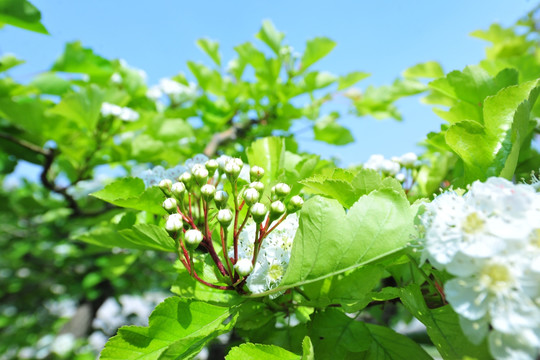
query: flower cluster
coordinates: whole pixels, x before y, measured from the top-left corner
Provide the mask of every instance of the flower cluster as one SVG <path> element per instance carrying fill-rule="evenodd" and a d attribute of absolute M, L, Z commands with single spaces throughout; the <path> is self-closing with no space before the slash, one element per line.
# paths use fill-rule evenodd
<path fill-rule="evenodd" d="M 426 206 L 426 212 L 420 217 L 425 230 L 424 250 L 423 254 L 435 267 L 445 270 L 455 277 L 446 283 L 444 289 L 447 300 L 460 316 L 461 326 L 472 342 L 479 343 L 487 336 L 491 353 L 496 359 L 536 359 L 540 351 L 540 196 L 532 186 L 524 184 L 516 185 L 502 178 L 490 178 L 484 183 L 476 181 L 464 195 L 454 191 L 443 193 Z"/>
<path fill-rule="evenodd" d="M 164 95 L 168 96 L 175 103 L 193 100 L 197 97 L 197 85 L 194 83 L 189 83 L 187 86 L 174 80 L 167 78 L 162 78 L 157 85 L 150 87 L 147 92 L 147 96 L 152 99 L 157 100 L 161 98 Z"/>
<path fill-rule="evenodd" d="M 105 102 L 101 105 L 101 113 L 103 117 L 111 116 L 116 117 L 124 121 L 132 122 L 139 119 L 139 113 L 132 109 L 127 107 L 121 107 L 117 105 Z"/>
<path fill-rule="evenodd" d="M 293 240 L 298 224 L 297 212 L 303 206 L 303 200 L 299 195 L 291 196 L 291 187 L 284 183 L 279 183 L 269 189 L 261 182 L 265 171 L 262 167 L 245 165 L 241 159 L 222 156 L 215 160 L 199 156 L 185 163 L 185 171 L 174 180 L 165 177 L 159 183 L 159 187 L 167 197 L 163 203 L 164 209 L 170 214 L 165 223 L 165 229 L 176 242 L 179 259 L 194 279 L 210 287 L 226 290 L 234 290 L 245 294 L 246 288 L 252 293 L 260 293 L 275 288 L 281 280 L 288 265 Z M 199 277 L 195 269 L 196 249 L 200 246 L 207 251 L 223 277 L 222 282 L 228 285 L 211 284 Z M 221 247 L 222 259 L 215 249 L 216 245 Z"/>
<path fill-rule="evenodd" d="M 402 168 L 409 169 L 416 165 L 418 159 L 416 154 L 410 152 L 402 155 L 398 157 L 393 157 L 390 159 L 386 159 L 383 155 L 379 154 L 375 154 L 370 157 L 367 162 L 363 164 L 363 167 L 367 169 L 372 169 L 391 176 L 395 176 L 401 183 L 405 180 L 406 176 L 403 172 L 399 172 Z"/>

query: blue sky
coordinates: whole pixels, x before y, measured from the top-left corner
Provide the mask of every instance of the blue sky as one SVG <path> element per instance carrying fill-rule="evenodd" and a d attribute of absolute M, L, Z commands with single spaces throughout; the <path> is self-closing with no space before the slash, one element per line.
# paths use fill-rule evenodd
<path fill-rule="evenodd" d="M 194 45 L 197 38 L 208 37 L 219 41 L 225 65 L 233 55 L 233 47 L 254 37 L 264 19 L 271 19 L 278 29 L 286 33 L 286 43 L 302 51 L 306 40 L 318 36 L 328 36 L 339 44 L 334 51 L 317 65 L 318 69 L 329 71 L 339 75 L 358 70 L 372 73 L 371 77 L 361 82 L 360 86 L 389 84 L 406 68 L 420 62 L 435 60 L 441 62 L 445 71 L 459 69 L 483 59 L 485 42 L 468 36 L 472 30 L 488 28 L 495 21 L 508 26 L 537 4 L 532 1 L 517 0 L 433 1 L 281 1 L 183 1 L 161 0 L 147 1 L 107 0 L 32 0 L 42 12 L 43 22 L 52 36 L 36 34 L 9 27 L 0 30 L 0 53 L 13 53 L 26 60 L 26 64 L 13 70 L 11 74 L 19 81 L 28 81 L 34 75 L 47 69 L 61 53 L 66 42 L 78 40 L 106 58 L 123 58 L 131 65 L 143 69 L 149 74 L 149 84 L 155 83 L 162 77 L 172 76 L 180 71 L 187 73 L 186 60 L 209 62 L 206 56 Z M 404 116 L 404 122 L 349 116 L 343 119 L 343 124 L 351 128 L 357 142 L 343 147 L 329 146 L 310 140 L 310 133 L 302 135 L 300 143 L 302 149 L 321 154 L 325 157 L 336 156 L 342 159 L 342 165 L 365 161 L 372 153 L 381 153 L 388 156 L 421 150 L 415 145 L 430 131 L 438 129 L 441 122 L 428 107 L 419 103 L 419 98 L 401 100 L 398 104 Z"/>

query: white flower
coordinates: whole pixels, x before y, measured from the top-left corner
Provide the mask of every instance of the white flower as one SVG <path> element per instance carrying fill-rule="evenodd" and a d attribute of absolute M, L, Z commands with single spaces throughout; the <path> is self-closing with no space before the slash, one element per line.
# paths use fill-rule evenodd
<path fill-rule="evenodd" d="M 122 82 L 122 77 L 118 72 L 117 74 L 116 72 L 112 74 L 111 79 L 110 77 L 111 82 L 118 84 Z"/>
<path fill-rule="evenodd" d="M 288 267 L 293 242 L 298 226 L 298 218 L 296 214 L 291 214 L 272 232 L 264 239 L 253 269 L 246 282 L 248 289 L 253 293 L 260 293 L 277 287 L 281 281 Z M 238 251 L 240 259 L 252 259 L 253 256 L 256 226 L 255 222 L 250 222 L 244 229 L 239 237 L 239 246 Z M 273 297 L 280 296 L 280 292 L 270 295 Z M 232 248 L 229 252 L 229 256 L 233 255 Z"/>
<path fill-rule="evenodd" d="M 363 167 L 367 169 L 371 169 L 387 173 L 391 175 L 396 175 L 400 169 L 400 164 L 392 160 L 385 159 L 383 155 L 379 154 L 373 154 L 368 160 L 363 166 Z"/>
<path fill-rule="evenodd" d="M 59 356 L 64 357 L 68 354 L 74 349 L 75 345 L 76 339 L 74 335 L 70 333 L 66 333 L 57 336 L 51 345 L 51 351 L 56 354 L 61 355 Z"/>
<path fill-rule="evenodd" d="M 125 107 L 121 107 L 117 105 L 105 102 L 101 105 L 101 112 L 102 116 L 112 116 L 117 117 L 125 121 L 135 121 L 139 119 L 139 114 L 135 110 Z"/>
<path fill-rule="evenodd" d="M 413 166 L 418 159 L 417 155 L 416 154 L 412 152 L 407 152 L 409 153 L 406 153 L 397 158 L 397 162 L 401 164 L 403 166 L 408 167 Z"/>
<path fill-rule="evenodd" d="M 149 98 L 155 101 L 159 99 L 163 96 L 163 92 L 162 92 L 160 87 L 156 85 L 154 85 L 147 90 L 146 95 Z"/>

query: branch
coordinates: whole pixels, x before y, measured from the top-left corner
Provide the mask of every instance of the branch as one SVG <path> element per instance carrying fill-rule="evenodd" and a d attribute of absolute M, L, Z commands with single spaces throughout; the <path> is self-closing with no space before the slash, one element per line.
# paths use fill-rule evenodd
<path fill-rule="evenodd" d="M 209 157 L 213 157 L 217 153 L 217 149 L 222 145 L 228 143 L 237 139 L 238 137 L 243 135 L 251 126 L 259 123 L 263 123 L 269 117 L 266 114 L 263 118 L 259 119 L 252 119 L 249 121 L 242 123 L 234 124 L 228 129 L 218 133 L 214 134 L 212 138 L 203 151 L 204 155 Z"/>
<path fill-rule="evenodd" d="M 49 150 L 44 149 L 34 144 L 21 139 L 19 139 L 11 135 L 6 133 L 0 132 L 0 138 L 2 138 L 12 142 L 27 149 L 39 154 L 46 156 L 49 154 Z"/>

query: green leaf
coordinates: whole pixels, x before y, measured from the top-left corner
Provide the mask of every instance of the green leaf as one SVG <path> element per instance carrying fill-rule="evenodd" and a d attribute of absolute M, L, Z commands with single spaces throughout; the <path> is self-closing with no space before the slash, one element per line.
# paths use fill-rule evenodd
<path fill-rule="evenodd" d="M 304 90 L 308 92 L 312 92 L 316 90 L 321 89 L 330 85 L 334 83 L 338 78 L 332 74 L 328 72 L 323 72 L 315 71 L 307 74 L 304 78 Z"/>
<path fill-rule="evenodd" d="M 310 338 L 313 339 L 313 344 L 316 356 L 321 359 L 376 359 L 381 360 L 426 359 L 432 359 L 417 343 L 405 336 L 397 333 L 390 328 L 361 322 L 350 318 L 337 309 L 328 309 L 315 315 L 310 326 Z"/>
<path fill-rule="evenodd" d="M 259 296 L 324 279 L 364 265 L 372 263 L 407 246 L 414 231 L 413 216 L 409 203 L 403 195 L 391 189 L 381 189 L 360 198 L 347 213 L 337 201 L 316 196 L 306 201 L 300 215 L 300 222 L 293 245 L 289 266 L 280 285 L 276 288 L 265 293 L 257 294 Z"/>
<path fill-rule="evenodd" d="M 119 231 L 120 235 L 130 242 L 142 248 L 161 251 L 176 252 L 176 248 L 174 240 L 172 239 L 164 228 L 151 224 L 139 224 L 130 229 L 126 229 Z"/>
<path fill-rule="evenodd" d="M 49 34 L 47 30 L 41 22 L 41 14 L 39 10 L 27 0 L 0 0 L 0 24 L 3 23 L 7 24 L 28 30 L 44 34 Z"/>
<path fill-rule="evenodd" d="M 444 72 L 441 66 L 438 62 L 434 61 L 429 61 L 424 63 L 420 63 L 411 67 L 407 69 L 403 72 L 403 76 L 407 78 L 414 78 L 412 79 L 421 78 L 431 78 L 433 79 L 445 76 L 444 75 Z"/>
<path fill-rule="evenodd" d="M 156 307 L 150 317 L 148 327 L 129 326 L 120 328 L 117 335 L 110 339 L 101 353 L 100 359 L 109 360 L 142 359 L 146 360 L 161 359 L 182 359 L 194 357 L 212 339 L 231 330 L 234 325 L 234 311 L 229 308 L 216 306 L 201 302 L 184 300 L 177 297 L 170 297 Z M 232 320 L 224 324 L 232 316 Z"/>
<path fill-rule="evenodd" d="M 303 339 L 302 343 L 302 347 L 303 353 L 301 360 L 314 360 L 314 350 L 313 345 L 310 338 L 307 336 Z"/>
<path fill-rule="evenodd" d="M 256 35 L 257 38 L 264 42 L 265 42 L 278 56 L 281 48 L 281 43 L 285 37 L 284 33 L 278 31 L 270 20 L 264 20 L 261 29 Z"/>
<path fill-rule="evenodd" d="M 350 131 L 346 128 L 340 125 L 336 121 L 336 116 L 331 115 L 327 115 L 317 120 L 314 127 L 314 137 L 316 140 L 323 141 L 330 144 L 337 145 L 345 145 L 354 142 L 354 139 Z"/>
<path fill-rule="evenodd" d="M 357 72 L 352 72 L 344 76 L 341 76 L 338 81 L 338 90 L 342 90 L 354 85 L 358 82 L 370 76 L 371 74 L 363 72 L 355 71 Z"/>
<path fill-rule="evenodd" d="M 119 179 L 109 184 L 103 189 L 90 195 L 117 206 L 139 210 L 144 210 L 156 214 L 164 215 L 167 212 L 160 206 L 165 197 L 157 187 L 152 187 L 145 190 L 144 182 L 139 178 L 129 178 Z"/>
<path fill-rule="evenodd" d="M 40 92 L 44 94 L 57 95 L 61 96 L 70 90 L 71 90 L 71 86 L 70 82 L 57 76 L 55 73 L 50 72 L 46 72 L 39 75 L 33 79 L 30 85 L 38 88 Z"/>
<path fill-rule="evenodd" d="M 246 152 L 250 166 L 261 166 L 265 171 L 265 175 L 262 180 L 264 183 L 269 184 L 275 182 L 279 177 L 283 170 L 285 148 L 284 139 L 277 137 L 266 137 L 253 142 Z"/>
<path fill-rule="evenodd" d="M 490 176 L 503 176 L 510 179 L 512 177 L 517 164 L 520 149 L 534 127 L 530 121 L 530 113 L 540 91 L 536 80 L 516 86 L 511 86 L 499 91 L 496 95 L 486 98 L 484 106 L 484 126 L 475 121 L 461 121 L 450 126 L 446 132 L 445 138 L 448 145 L 463 160 L 465 167 L 464 182 L 469 183 L 477 179 L 484 180 Z"/>
<path fill-rule="evenodd" d="M 385 188 L 393 189 L 398 191 L 402 191 L 401 185 L 394 178 L 388 178 L 382 179 L 380 174 L 373 170 L 369 169 L 362 169 L 355 173 L 350 171 L 339 169 L 335 169 L 333 173 L 329 176 L 325 176 L 319 175 L 300 181 L 307 188 L 309 192 L 316 194 L 328 196 L 337 200 L 346 208 L 350 208 L 360 197 L 369 193 L 374 190 Z"/>
<path fill-rule="evenodd" d="M 434 309 L 429 309 L 426 304 L 420 288 L 417 284 L 411 284 L 405 288 L 402 287 L 400 296 L 403 304 L 412 314 L 426 326 L 428 335 L 444 359 L 460 359 L 471 358 L 480 360 L 483 359 L 490 359 L 486 344 L 476 345 L 471 344 L 463 333 L 459 324 L 459 320 L 458 316 L 449 305 Z"/>
<path fill-rule="evenodd" d="M 307 41 L 306 45 L 306 49 L 302 57 L 301 62 L 301 67 L 300 71 L 302 72 L 321 59 L 330 53 L 336 45 L 336 43 L 330 39 L 325 37 L 318 37 L 311 40 Z"/>
<path fill-rule="evenodd" d="M 48 112 L 58 115 L 75 122 L 82 129 L 94 130 L 101 115 L 100 114 L 101 106 L 104 99 L 104 92 L 98 87 L 92 84 L 89 88 L 81 88 L 79 92 L 75 92 L 65 95 L 59 103 Z"/>
<path fill-rule="evenodd" d="M 26 62 L 23 60 L 18 59 L 15 55 L 11 54 L 6 54 L 1 57 L 0 58 L 0 72 L 3 72 L 11 68 L 24 63 Z"/>
<path fill-rule="evenodd" d="M 301 357 L 280 347 L 273 345 L 268 345 L 245 343 L 231 349 L 225 359 L 228 360 L 300 360 Z"/>
<path fill-rule="evenodd" d="M 198 39 L 196 43 L 202 51 L 204 51 L 219 67 L 221 64 L 221 56 L 219 52 L 219 43 L 210 39 L 202 38 L 203 39 Z"/>
<path fill-rule="evenodd" d="M 92 76 L 105 77 L 109 78 L 114 71 L 112 64 L 110 61 L 94 53 L 92 49 L 83 47 L 80 41 L 70 43 L 66 44 L 64 52 L 59 59 L 58 58 L 51 70 L 73 73 L 83 73 Z"/>

